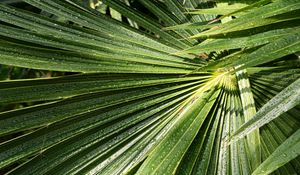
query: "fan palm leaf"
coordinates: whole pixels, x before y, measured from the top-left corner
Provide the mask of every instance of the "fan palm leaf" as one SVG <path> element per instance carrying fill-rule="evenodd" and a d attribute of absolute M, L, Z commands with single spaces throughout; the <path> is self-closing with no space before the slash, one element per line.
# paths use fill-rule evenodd
<path fill-rule="evenodd" d="M 60 76 L 41 78 L 31 78 L 0 81 L 0 105 L 5 106 L 12 104 L 20 104 L 17 108 L 3 110 L 0 114 L 0 170 L 8 174 L 138 174 L 142 175 L 171 174 L 185 175 L 196 174 L 295 174 L 300 171 L 300 132 L 300 98 L 299 84 L 300 80 L 299 41 L 299 15 L 300 4 L 298 0 L 280 0 L 242 1 L 238 3 L 231 1 L 219 2 L 188 0 L 137 0 L 131 1 L 115 0 L 91 2 L 76 0 L 23 0 L 38 12 L 25 10 L 6 3 L 0 3 L 0 64 L 40 70 L 61 72 Z M 97 10 L 97 6 L 104 3 L 106 10 Z"/>

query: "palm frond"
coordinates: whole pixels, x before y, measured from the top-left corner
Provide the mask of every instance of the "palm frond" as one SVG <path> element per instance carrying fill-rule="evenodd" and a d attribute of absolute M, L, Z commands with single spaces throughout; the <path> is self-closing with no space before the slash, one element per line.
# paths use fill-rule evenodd
<path fill-rule="evenodd" d="M 0 64 L 6 65 L 1 70 L 8 71 L 7 65 L 44 71 L 50 74 L 46 77 L 26 76 L 21 79 L 10 79 L 8 73 L 1 74 L 0 89 L 0 161 L 0 173 L 19 174 L 138 174 L 142 175 L 167 174 L 187 175 L 196 174 L 295 174 L 300 171 L 299 146 L 300 111 L 299 104 L 300 60 L 297 54 L 300 50 L 299 39 L 299 15 L 300 3 L 296 0 L 233 1 L 159 0 L 136 0 L 132 1 L 114 0 L 107 1 L 55 0 L 24 0 L 25 4 L 34 10 L 23 9 L 14 4 L 0 3 Z M 105 5 L 105 10 L 96 9 L 100 2 Z M 57 70 L 57 74 L 50 73 Z"/>

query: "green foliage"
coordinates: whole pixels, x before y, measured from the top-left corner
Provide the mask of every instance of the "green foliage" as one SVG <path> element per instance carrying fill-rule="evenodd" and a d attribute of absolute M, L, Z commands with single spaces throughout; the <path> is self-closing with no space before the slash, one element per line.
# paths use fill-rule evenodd
<path fill-rule="evenodd" d="M 203 174 L 295 174 L 300 171 L 299 147 L 300 109 L 299 91 L 300 73 L 299 15 L 300 5 L 299 0 L 223 1 L 169 0 L 108 0 L 104 1 L 92 0 L 24 0 L 24 2 L 14 1 L 0 3 L 0 123 L 0 173 L 21 175 L 36 174 L 134 174 L 145 175 L 176 174 L 180 175 Z"/>

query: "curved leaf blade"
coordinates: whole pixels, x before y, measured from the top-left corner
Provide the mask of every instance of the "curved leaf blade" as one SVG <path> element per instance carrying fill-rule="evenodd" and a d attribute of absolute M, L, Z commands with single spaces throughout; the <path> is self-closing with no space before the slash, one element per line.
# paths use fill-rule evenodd
<path fill-rule="evenodd" d="M 282 143 L 266 160 L 252 173 L 252 175 L 269 174 L 271 173 L 288 162 L 300 155 L 300 129 L 298 129 L 295 133 Z"/>
<path fill-rule="evenodd" d="M 282 114 L 300 103 L 300 78 L 297 79 L 297 80 L 282 91 L 273 98 L 260 109 L 253 118 L 239 128 L 231 137 L 231 142 L 233 142 L 240 139 L 253 131 L 258 128 L 268 123 Z"/>

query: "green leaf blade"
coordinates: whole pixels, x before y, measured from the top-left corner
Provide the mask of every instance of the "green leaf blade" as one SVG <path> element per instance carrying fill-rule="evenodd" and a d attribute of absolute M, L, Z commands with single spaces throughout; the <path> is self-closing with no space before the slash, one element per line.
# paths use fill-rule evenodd
<path fill-rule="evenodd" d="M 191 143 L 201 125 L 213 104 L 218 95 L 221 90 L 210 90 L 210 92 L 203 92 L 207 93 L 204 97 L 200 97 L 200 99 L 197 99 L 195 103 L 196 105 L 191 106 L 191 109 L 179 117 L 180 122 L 178 122 L 172 129 L 169 134 L 150 155 L 147 159 L 145 164 L 140 169 L 137 174 L 152 174 L 159 173 L 168 172 L 168 174 L 172 174 L 175 172 L 178 165 L 184 154 Z M 196 111 L 200 112 L 198 115 Z M 193 114 L 193 117 L 189 116 Z"/>

